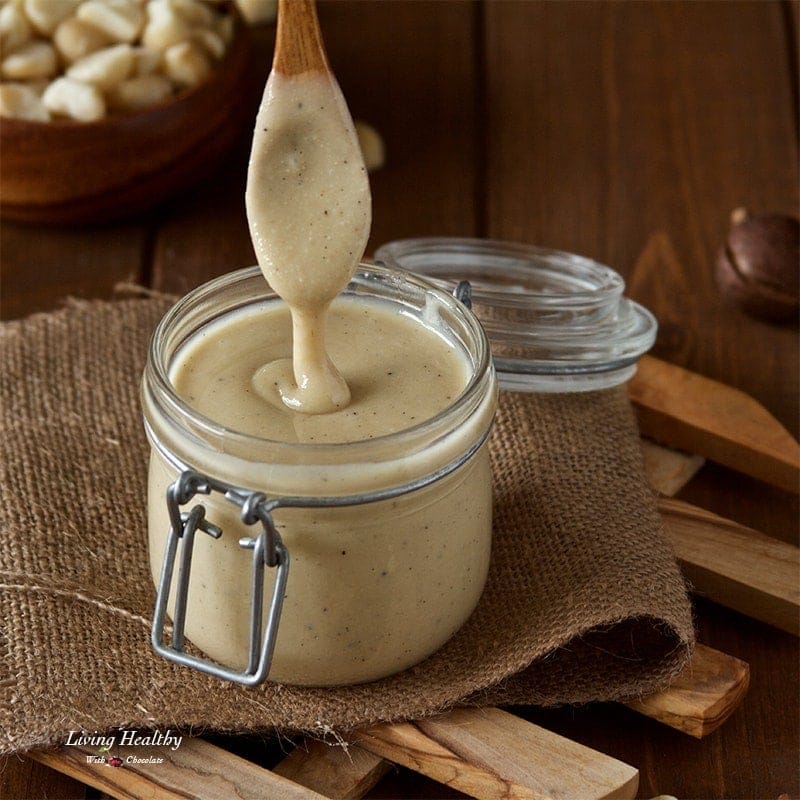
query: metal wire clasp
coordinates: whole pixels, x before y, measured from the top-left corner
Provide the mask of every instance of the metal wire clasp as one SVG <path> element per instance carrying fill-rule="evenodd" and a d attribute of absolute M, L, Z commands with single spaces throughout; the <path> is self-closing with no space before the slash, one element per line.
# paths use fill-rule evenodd
<path fill-rule="evenodd" d="M 157 593 L 152 625 L 151 642 L 156 652 L 169 660 L 245 686 L 254 686 L 263 682 L 269 674 L 289 569 L 289 555 L 275 526 L 270 512 L 276 506 L 264 494 L 256 492 L 247 494 L 186 469 L 168 489 L 166 497 L 170 527 Z M 185 505 L 197 494 L 209 494 L 214 490 L 223 493 L 227 499 L 241 508 L 241 519 L 247 525 L 261 524 L 261 532 L 255 537 L 241 537 L 238 546 L 252 551 L 252 577 L 249 652 L 248 667 L 242 672 L 214 662 L 188 654 L 184 649 L 184 632 L 194 537 L 198 529 L 217 539 L 223 534 L 222 530 L 205 519 L 205 507 L 198 503 L 188 512 L 180 512 L 180 506 Z M 182 539 L 171 644 L 164 644 L 164 629 L 179 541 Z M 265 566 L 276 569 L 275 582 L 269 611 L 262 638 L 264 574 Z"/>
<path fill-rule="evenodd" d="M 467 280 L 460 280 L 452 293 L 454 297 L 458 300 L 468 309 L 472 310 L 472 288 L 471 283 Z"/>

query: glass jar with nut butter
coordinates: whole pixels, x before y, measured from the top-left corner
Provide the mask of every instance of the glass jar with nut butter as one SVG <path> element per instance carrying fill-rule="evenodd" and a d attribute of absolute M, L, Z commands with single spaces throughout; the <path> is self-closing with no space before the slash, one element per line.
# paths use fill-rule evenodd
<path fill-rule="evenodd" d="M 465 622 L 481 595 L 489 565 L 491 534 L 491 479 L 486 441 L 496 405 L 496 380 L 485 335 L 476 319 L 460 301 L 417 277 L 363 264 L 332 309 L 329 334 L 331 354 L 352 386 L 353 398 L 345 409 L 319 418 L 268 408 L 254 392 L 250 404 L 232 404 L 223 387 L 247 386 L 255 364 L 269 354 L 282 358 L 292 351 L 287 309 L 254 268 L 227 275 L 188 294 L 164 317 L 153 337 L 143 384 L 144 420 L 152 448 L 149 487 L 149 526 L 151 565 L 165 611 L 208 658 L 183 654 L 195 666 L 217 674 L 210 661 L 228 668 L 221 676 L 249 684 L 268 679 L 300 684 L 335 685 L 378 679 L 414 664 L 440 647 Z M 177 586 L 165 597 L 186 562 L 173 552 L 170 581 L 162 581 L 170 537 L 192 555 L 183 615 L 176 617 Z M 188 539 L 184 530 L 200 499 L 204 510 L 200 527 Z M 256 573 L 264 583 L 261 598 L 253 594 Z M 378 369 L 382 389 L 367 385 Z M 177 524 L 170 520 L 170 506 L 184 517 Z M 372 319 L 364 333 L 359 334 L 365 315 Z"/>

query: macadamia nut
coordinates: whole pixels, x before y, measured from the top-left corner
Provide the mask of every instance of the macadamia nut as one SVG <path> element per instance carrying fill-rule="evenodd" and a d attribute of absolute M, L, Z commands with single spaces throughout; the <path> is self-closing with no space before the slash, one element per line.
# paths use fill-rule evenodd
<path fill-rule="evenodd" d="M 355 121 L 354 125 L 366 167 L 369 172 L 375 171 L 381 168 L 385 162 L 385 148 L 384 143 L 380 135 L 375 128 L 363 121 Z"/>
<path fill-rule="evenodd" d="M 87 0 L 79 6 L 77 13 L 78 18 L 107 34 L 113 41 L 130 43 L 134 41 L 140 32 L 145 20 L 145 15 L 139 4 L 133 0 Z"/>
<path fill-rule="evenodd" d="M 202 28 L 193 32 L 192 39 L 202 45 L 205 51 L 214 58 L 218 60 L 221 59 L 225 52 L 226 46 L 221 36 L 212 29 Z"/>
<path fill-rule="evenodd" d="M 67 71 L 66 76 L 96 86 L 102 90 L 107 91 L 125 79 L 131 74 L 134 64 L 134 56 L 130 44 L 119 44 L 93 53 L 74 63 Z"/>
<path fill-rule="evenodd" d="M 108 95 L 109 104 L 112 109 L 127 112 L 136 112 L 165 101 L 173 92 L 172 83 L 165 77 L 153 74 L 134 77 L 124 81 L 117 85 Z"/>
<path fill-rule="evenodd" d="M 8 3 L 0 9 L 0 51 L 5 55 L 9 54 L 29 41 L 32 36 L 32 28 L 18 3 Z"/>
<path fill-rule="evenodd" d="M 152 49 L 164 51 L 173 45 L 186 41 L 191 34 L 191 27 L 175 10 L 169 0 L 151 0 L 147 5 L 147 12 L 148 20 L 142 38 L 143 45 Z"/>
<path fill-rule="evenodd" d="M 50 115 L 36 91 L 25 85 L 13 84 L 0 85 L 0 116 L 34 121 L 45 122 L 50 121 Z"/>
<path fill-rule="evenodd" d="M 237 6 L 245 19 L 250 25 L 273 22 L 276 18 L 277 14 L 277 0 L 236 0 Z"/>
<path fill-rule="evenodd" d="M 49 77 L 55 74 L 57 70 L 57 58 L 55 50 L 52 45 L 44 41 L 34 40 L 24 45 L 3 59 L 1 68 L 3 77 L 15 80 L 37 79 Z"/>
<path fill-rule="evenodd" d="M 80 5 L 81 0 L 24 0 L 24 12 L 27 18 L 40 33 L 46 36 L 51 36 L 60 22 L 72 13 Z"/>
<path fill-rule="evenodd" d="M 208 28 L 213 24 L 214 18 L 214 14 L 208 4 L 191 0 L 168 0 L 176 13 L 182 18 L 192 27 L 201 27 Z"/>
<path fill-rule="evenodd" d="M 216 62 L 222 60 L 235 32 L 234 18 L 226 4 L 215 0 L 0 0 L 0 115 L 45 122 L 59 116 L 88 122 L 104 117 L 108 108 L 118 113 L 133 113 L 164 101 L 180 90 L 200 83 L 208 78 Z"/>
<path fill-rule="evenodd" d="M 93 26 L 75 17 L 70 17 L 61 22 L 56 29 L 53 37 L 53 41 L 58 52 L 65 63 L 71 64 L 109 45 L 111 41 L 108 36 Z"/>
<path fill-rule="evenodd" d="M 97 121 L 105 116 L 105 102 L 103 96 L 97 87 L 66 77 L 62 77 L 55 80 L 44 93 L 42 100 L 45 106 L 52 114 L 66 116 L 76 120 L 87 122 Z"/>
<path fill-rule="evenodd" d="M 190 86 L 198 84 L 206 78 L 211 70 L 211 65 L 204 51 L 198 46 L 191 42 L 183 42 L 169 47 L 164 55 L 164 70 L 167 77 L 179 86 Z"/>

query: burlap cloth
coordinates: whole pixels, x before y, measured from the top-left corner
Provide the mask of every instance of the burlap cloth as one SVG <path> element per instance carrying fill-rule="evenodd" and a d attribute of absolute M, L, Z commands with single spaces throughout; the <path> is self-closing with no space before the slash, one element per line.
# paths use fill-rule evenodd
<path fill-rule="evenodd" d="M 231 730 L 344 730 L 367 723 L 421 717 L 460 704 L 560 704 L 638 696 L 661 687 L 687 663 L 693 644 L 691 612 L 684 586 L 643 475 L 636 425 L 623 389 L 572 395 L 503 395 L 491 443 L 495 490 L 495 534 L 489 582 L 479 607 L 463 629 L 433 657 L 406 672 L 375 683 L 325 690 L 267 684 L 250 691 L 171 664 L 152 653 L 148 637 L 154 592 L 147 565 L 145 515 L 147 445 L 141 423 L 138 392 L 148 336 L 169 303 L 163 298 L 75 304 L 61 311 L 0 327 L 2 422 L 0 588 L 0 752 L 8 753 L 59 741 L 71 728 L 97 732 L 117 726 Z"/>

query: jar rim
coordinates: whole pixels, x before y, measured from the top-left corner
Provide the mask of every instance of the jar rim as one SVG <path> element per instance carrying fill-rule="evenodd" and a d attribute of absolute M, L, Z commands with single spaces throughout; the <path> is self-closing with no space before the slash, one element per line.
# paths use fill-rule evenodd
<path fill-rule="evenodd" d="M 480 323 L 467 307 L 452 295 L 438 288 L 426 279 L 387 267 L 360 263 L 345 293 L 354 286 L 365 285 L 370 278 L 399 287 L 404 286 L 433 295 L 439 303 L 459 318 L 469 332 L 474 349 L 472 374 L 461 394 L 435 416 L 401 430 L 367 439 L 335 443 L 286 442 L 242 432 L 219 423 L 196 409 L 179 396 L 169 376 L 170 360 L 180 345 L 167 354 L 169 338 L 185 318 L 204 301 L 245 281 L 262 276 L 259 266 L 248 267 L 230 272 L 196 287 L 181 298 L 164 314 L 151 335 L 143 380 L 143 395 L 149 395 L 160 406 L 165 406 L 193 428 L 207 433 L 214 439 L 224 438 L 226 442 L 234 442 L 244 446 L 283 448 L 309 456 L 318 455 L 324 464 L 335 454 L 340 459 L 344 447 L 351 451 L 376 451 L 396 443 L 403 443 L 427 437 L 439 429 L 449 430 L 447 424 L 451 420 L 455 423 L 464 412 L 468 414 L 479 406 L 488 376 L 493 376 L 494 370 L 488 339 Z M 279 299 L 264 280 L 267 294 L 225 309 L 224 314 L 254 302 Z M 215 318 L 207 314 L 199 320 L 195 331 Z"/>
<path fill-rule="evenodd" d="M 624 296 L 625 279 L 610 267 L 592 259 L 564 251 L 511 241 L 450 237 L 425 237 L 391 241 L 376 248 L 375 257 L 379 262 L 420 275 L 446 291 L 463 279 L 471 282 L 473 311 L 483 324 L 492 348 L 501 389 L 543 392 L 573 392 L 605 388 L 622 383 L 632 376 L 640 357 L 654 345 L 657 329 L 656 319 L 646 308 Z"/>

